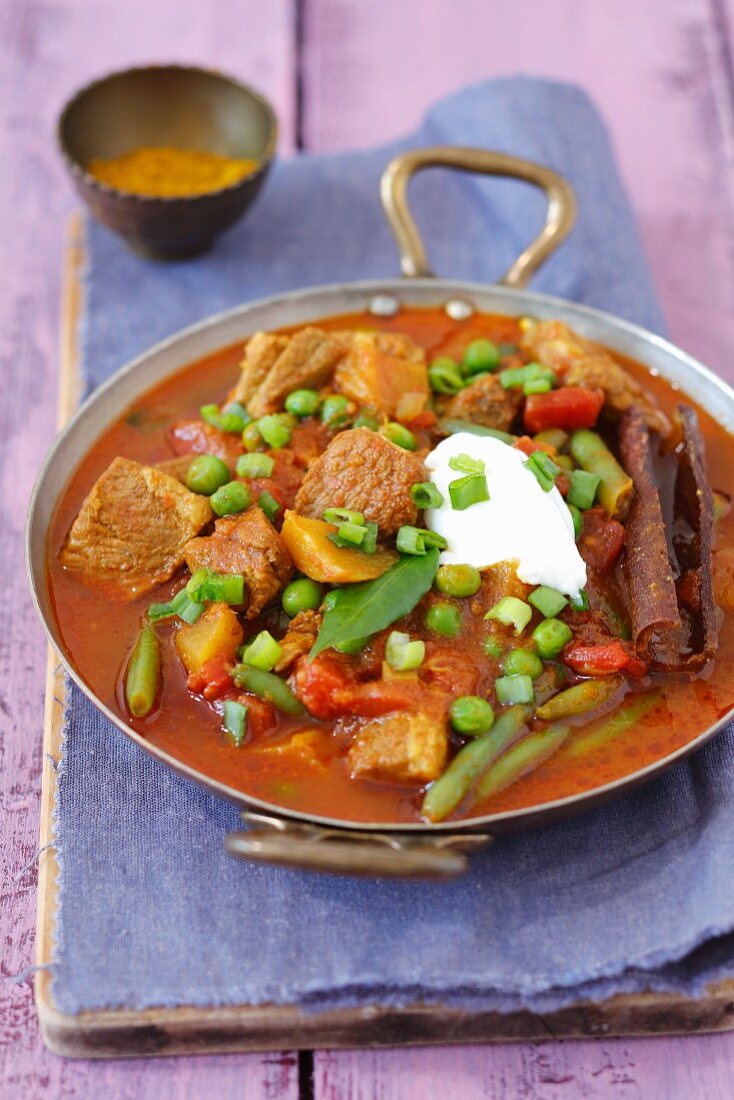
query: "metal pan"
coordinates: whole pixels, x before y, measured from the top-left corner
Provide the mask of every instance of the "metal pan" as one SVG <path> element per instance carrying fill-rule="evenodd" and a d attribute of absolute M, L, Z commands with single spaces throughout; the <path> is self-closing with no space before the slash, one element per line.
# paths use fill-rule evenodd
<path fill-rule="evenodd" d="M 241 805 L 248 830 L 225 838 L 228 852 L 242 858 L 339 873 L 438 878 L 459 875 L 467 866 L 467 855 L 502 833 L 537 826 L 597 805 L 647 781 L 704 744 L 726 724 L 734 710 L 672 754 L 636 772 L 591 791 L 547 803 L 460 822 L 400 826 L 355 823 L 285 810 L 241 793 L 180 762 L 148 742 L 101 702 L 83 681 L 64 647 L 53 612 L 46 581 L 47 534 L 55 508 L 70 475 L 96 440 L 145 392 L 192 362 L 255 332 L 300 324 L 339 314 L 367 310 L 379 315 L 392 314 L 400 305 L 442 307 L 457 320 L 475 311 L 562 319 L 583 335 L 646 365 L 686 392 L 726 428 L 734 433 L 734 391 L 706 368 L 666 340 L 601 311 L 523 289 L 534 271 L 567 235 L 574 221 L 575 201 L 568 183 L 545 167 L 493 152 L 449 146 L 410 152 L 391 162 L 382 179 L 382 201 L 400 250 L 403 279 L 387 279 L 310 288 L 253 302 L 213 317 L 176 334 L 128 364 L 89 398 L 53 445 L 38 478 L 31 501 L 27 530 L 27 566 L 34 601 L 47 633 L 72 678 L 110 722 L 154 757 L 213 793 Z M 549 200 L 545 227 L 496 286 L 433 278 L 406 200 L 407 182 L 416 171 L 436 165 L 517 178 L 540 187 Z"/>

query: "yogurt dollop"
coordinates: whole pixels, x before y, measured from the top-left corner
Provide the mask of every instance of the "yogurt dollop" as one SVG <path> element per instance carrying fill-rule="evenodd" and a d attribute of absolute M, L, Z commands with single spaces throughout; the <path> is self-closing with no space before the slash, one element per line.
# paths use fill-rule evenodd
<path fill-rule="evenodd" d="M 424 460 L 431 479 L 443 496 L 442 506 L 425 512 L 427 527 L 446 538 L 449 547 L 440 556 L 440 564 L 470 564 L 480 569 L 508 561 L 516 562 L 517 575 L 523 583 L 549 586 L 568 596 L 577 597 L 587 581 L 586 566 L 576 547 L 572 515 L 557 488 L 545 492 L 532 472 L 525 467 L 526 455 L 498 439 L 461 432 L 442 441 Z M 453 510 L 448 485 L 464 475 L 449 466 L 449 460 L 463 454 L 484 462 L 490 499 L 470 506 L 464 510 Z"/>

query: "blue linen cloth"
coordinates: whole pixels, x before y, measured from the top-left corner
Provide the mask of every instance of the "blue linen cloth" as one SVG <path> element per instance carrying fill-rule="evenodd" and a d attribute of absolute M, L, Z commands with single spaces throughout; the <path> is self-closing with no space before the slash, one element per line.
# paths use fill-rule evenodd
<path fill-rule="evenodd" d="M 732 766 L 734 739 L 729 731 L 645 789 L 563 824 L 503 840 L 473 859 L 467 877 L 446 885 L 331 878 L 234 862 L 222 852 L 222 837 L 239 824 L 237 811 L 168 771 L 125 739 L 72 687 L 69 696 L 55 820 L 60 876 L 54 999 L 65 1013 L 96 1008 L 294 1002 L 316 1008 L 350 1003 L 432 1001 L 507 1011 L 523 1005 L 542 1011 L 577 999 L 651 987 L 695 991 L 730 967 L 734 921 L 734 856 Z M 366 153 L 304 157 L 277 165 L 256 210 L 205 258 L 166 267 L 130 255 L 118 239 L 96 224 L 89 223 L 83 351 L 85 379 L 90 390 L 135 354 L 181 326 L 244 300 L 306 284 L 392 274 L 398 261 L 378 203 L 378 177 L 391 156 L 401 148 L 440 143 L 476 145 L 531 157 L 565 172 L 579 196 L 579 220 L 572 237 L 536 278 L 535 287 L 603 308 L 659 331 L 663 325 L 605 129 L 589 100 L 575 87 L 517 77 L 472 87 L 440 102 L 408 141 Z M 415 181 L 411 196 L 437 272 L 489 282 L 506 268 L 543 221 L 543 199 L 523 185 L 437 171 Z"/>

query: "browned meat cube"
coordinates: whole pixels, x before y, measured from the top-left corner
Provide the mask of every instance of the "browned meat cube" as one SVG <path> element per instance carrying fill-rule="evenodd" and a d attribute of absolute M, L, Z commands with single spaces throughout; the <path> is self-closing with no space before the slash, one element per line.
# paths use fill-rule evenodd
<path fill-rule="evenodd" d="M 334 388 L 355 402 L 391 419 L 397 417 L 402 399 L 415 394 L 419 413 L 429 396 L 428 377 L 424 351 L 408 337 L 401 334 L 362 332 L 337 334 L 349 349 L 346 355 L 337 366 L 334 377 Z"/>
<path fill-rule="evenodd" d="M 252 416 L 258 417 L 281 410 L 287 394 L 301 388 L 320 388 L 330 380 L 336 363 L 344 352 L 343 344 L 337 339 L 317 328 L 305 327 L 291 336 L 260 382 L 247 399 L 247 407 Z M 274 354 L 271 347 L 268 354 Z M 251 388 L 248 381 L 245 388 Z"/>
<path fill-rule="evenodd" d="M 462 390 L 448 402 L 444 409 L 444 415 L 448 418 L 456 418 L 469 421 L 498 430 L 508 431 L 522 403 L 522 391 L 518 389 L 504 390 L 498 376 L 486 373 Z"/>
<path fill-rule="evenodd" d="M 316 610 L 307 610 L 298 613 L 292 620 L 285 635 L 280 641 L 281 649 L 281 655 L 275 667 L 275 672 L 282 673 L 290 670 L 300 656 L 304 656 L 309 652 L 316 640 L 322 621 L 322 614 Z"/>
<path fill-rule="evenodd" d="M 435 780 L 443 771 L 447 756 L 448 738 L 445 720 L 431 713 L 398 711 L 362 723 L 348 754 L 349 767 L 353 777 L 370 777 L 402 783 L 421 784 Z"/>
<path fill-rule="evenodd" d="M 220 573 L 242 574 L 248 593 L 246 617 L 253 618 L 267 605 L 290 580 L 292 573 L 291 560 L 279 535 L 259 507 L 253 506 L 237 516 L 220 518 L 216 522 L 213 535 L 192 539 L 184 549 L 186 563 L 192 573 L 201 568 Z"/>
<path fill-rule="evenodd" d="M 667 434 L 670 428 L 667 418 L 655 405 L 653 400 L 636 380 L 603 348 L 579 335 L 561 321 L 532 321 L 528 319 L 523 322 L 522 349 L 533 358 L 554 370 L 566 386 L 582 386 L 603 391 L 607 408 L 620 415 L 633 406 L 640 410 L 649 428 Z"/>
<path fill-rule="evenodd" d="M 427 480 L 427 475 L 422 461 L 410 452 L 394 444 L 382 436 L 367 429 L 358 428 L 339 433 L 320 457 L 310 466 L 296 499 L 295 510 L 306 516 L 321 518 L 326 509 L 334 507 L 348 508 L 362 512 L 368 521 L 377 523 L 383 536 L 393 534 L 404 524 L 413 524 L 417 517 L 417 509 L 411 498 L 410 491 L 412 484 Z"/>
<path fill-rule="evenodd" d="M 259 387 L 264 381 L 280 355 L 288 345 L 290 337 L 264 332 L 257 332 L 246 342 L 241 369 L 241 373 L 236 386 L 230 395 L 230 399 L 238 401 L 247 406 Z"/>
<path fill-rule="evenodd" d="M 208 500 L 191 492 L 169 474 L 118 456 L 98 479 L 81 507 L 61 552 L 61 562 L 65 567 L 95 576 L 117 580 L 135 594 L 171 577 L 184 562 L 184 545 L 210 521 L 212 514 Z"/>

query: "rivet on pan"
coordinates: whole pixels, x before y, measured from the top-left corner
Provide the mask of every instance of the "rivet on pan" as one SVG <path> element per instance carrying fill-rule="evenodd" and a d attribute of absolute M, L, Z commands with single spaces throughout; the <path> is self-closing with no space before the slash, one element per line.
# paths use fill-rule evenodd
<path fill-rule="evenodd" d="M 445 311 L 452 320 L 459 321 L 465 320 L 472 316 L 475 311 L 474 307 L 470 302 L 460 299 L 451 299 L 445 303 Z"/>
<path fill-rule="evenodd" d="M 400 309 L 400 303 L 395 296 L 387 294 L 375 294 L 369 301 L 368 310 L 371 314 L 382 317 L 390 317 L 395 315 Z"/>

